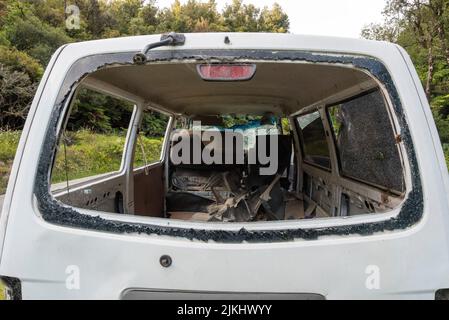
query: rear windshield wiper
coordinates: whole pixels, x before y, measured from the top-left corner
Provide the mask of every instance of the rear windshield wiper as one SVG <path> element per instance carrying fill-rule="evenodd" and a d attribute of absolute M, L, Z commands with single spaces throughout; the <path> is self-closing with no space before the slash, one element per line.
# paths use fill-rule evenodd
<path fill-rule="evenodd" d="M 147 60 L 147 55 L 148 51 L 158 47 L 169 46 L 177 46 L 182 45 L 184 44 L 186 39 L 184 34 L 179 34 L 174 32 L 170 32 L 172 33 L 165 34 L 161 36 L 161 40 L 159 42 L 151 43 L 147 45 L 143 48 L 141 52 L 136 54 L 133 59 L 134 63 L 139 64 L 144 64 Z"/>

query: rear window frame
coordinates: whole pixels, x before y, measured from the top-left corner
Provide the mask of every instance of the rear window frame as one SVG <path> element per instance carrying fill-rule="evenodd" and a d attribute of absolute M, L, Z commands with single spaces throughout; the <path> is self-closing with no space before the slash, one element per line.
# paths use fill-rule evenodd
<path fill-rule="evenodd" d="M 52 108 L 52 112 L 40 153 L 34 186 L 34 191 L 37 201 L 37 208 L 42 218 L 49 223 L 87 230 L 120 234 L 133 234 L 160 235 L 176 238 L 205 241 L 214 241 L 218 243 L 260 243 L 289 242 L 297 239 L 318 240 L 322 236 L 372 235 L 377 232 L 403 230 L 415 225 L 421 220 L 424 210 L 424 200 L 420 172 L 413 141 L 404 112 L 401 98 L 388 69 L 379 58 L 367 55 L 295 50 L 235 49 L 182 49 L 178 50 L 158 50 L 149 52 L 147 63 L 173 62 L 180 63 L 187 61 L 205 62 L 215 59 L 269 62 L 275 61 L 335 65 L 354 69 L 367 73 L 384 85 L 392 104 L 394 115 L 400 126 L 407 158 L 407 191 L 408 195 L 400 208 L 394 212 L 377 217 L 361 219 L 356 222 L 347 221 L 342 224 L 340 219 L 313 225 L 305 229 L 303 223 L 293 223 L 289 228 L 273 227 L 272 223 L 250 227 L 237 224 L 232 228 L 221 225 L 215 228 L 211 226 L 203 229 L 197 225 L 190 223 L 178 225 L 146 219 L 145 222 L 131 217 L 125 221 L 108 215 L 82 213 L 72 208 L 64 207 L 53 198 L 49 190 L 48 174 L 58 133 L 58 122 L 64 111 L 66 100 L 71 94 L 73 89 L 86 75 L 111 65 L 133 65 L 133 58 L 136 52 L 124 51 L 91 55 L 87 55 L 73 62 L 60 86 L 59 92 Z M 45 88 L 46 93 L 52 89 Z"/>

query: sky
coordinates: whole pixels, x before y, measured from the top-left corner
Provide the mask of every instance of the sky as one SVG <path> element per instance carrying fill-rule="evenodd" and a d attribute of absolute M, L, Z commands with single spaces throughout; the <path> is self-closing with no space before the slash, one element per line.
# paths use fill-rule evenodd
<path fill-rule="evenodd" d="M 270 6 L 275 2 L 279 3 L 290 18 L 290 32 L 298 34 L 336 36 L 358 38 L 363 27 L 368 24 L 374 22 L 382 22 L 382 17 L 381 13 L 387 0 L 275 0 L 244 0 L 245 5 L 251 3 L 259 7 Z M 157 0 L 157 4 L 161 7 L 168 7 L 174 0 Z M 232 0 L 216 0 L 217 4 L 220 10 L 228 3 L 232 2 Z M 182 4 L 188 0 L 181 0 Z"/>

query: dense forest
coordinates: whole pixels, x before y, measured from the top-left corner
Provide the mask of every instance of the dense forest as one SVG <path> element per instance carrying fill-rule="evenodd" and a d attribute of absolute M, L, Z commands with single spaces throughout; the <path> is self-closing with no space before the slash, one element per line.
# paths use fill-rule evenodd
<path fill-rule="evenodd" d="M 289 32 L 289 18 L 279 5 L 261 8 L 251 4 L 245 4 L 240 0 L 234 0 L 220 11 L 215 0 L 204 1 L 190 0 L 183 4 L 177 0 L 168 8 L 160 8 L 155 0 L 0 0 L 0 130 L 21 130 L 33 96 L 46 65 L 54 51 L 64 43 L 122 36 L 157 33 L 170 31 L 187 32 L 239 31 L 246 32 Z M 362 37 L 370 39 L 391 41 L 399 44 L 405 48 L 411 56 L 420 76 L 431 106 L 445 149 L 449 153 L 449 0 L 387 0 L 384 12 L 385 22 L 378 24 L 367 25 L 362 32 Z M 117 121 L 121 120 L 120 110 L 114 112 L 104 106 L 113 102 L 92 94 L 79 96 L 79 109 L 74 123 L 90 128 L 92 119 L 95 119 L 95 127 L 106 132 Z M 158 119 L 154 119 L 154 131 L 158 129 Z M 71 24 L 76 23 L 78 27 L 72 29 Z"/>
<path fill-rule="evenodd" d="M 60 46 L 66 43 L 96 39 L 166 32 L 170 31 L 185 32 L 228 32 L 232 31 L 251 32 L 289 32 L 289 20 L 287 15 L 278 4 L 269 7 L 260 8 L 250 4 L 243 4 L 241 0 L 234 0 L 220 12 L 214 0 L 204 1 L 190 0 L 183 4 L 177 0 L 168 8 L 159 8 L 155 0 L 34 0 L 0 0 L 0 130 L 21 130 L 33 96 L 45 67 L 54 51 Z M 113 123 L 121 120 L 120 110 L 103 107 L 114 102 L 100 96 L 87 94 L 79 96 L 78 109 L 73 123 L 106 131 L 111 127 L 116 127 Z M 156 117 L 152 123 L 154 132 L 161 128 Z M 91 122 L 95 118 L 95 126 Z"/>
<path fill-rule="evenodd" d="M 427 96 L 431 104 L 433 115 L 436 122 L 445 151 L 447 161 L 449 161 L 449 45 L 449 0 L 388 0 L 383 12 L 384 22 L 379 24 L 371 24 L 362 29 L 362 36 L 369 39 L 390 41 L 398 44 L 405 48 L 410 55 L 421 79 Z"/>

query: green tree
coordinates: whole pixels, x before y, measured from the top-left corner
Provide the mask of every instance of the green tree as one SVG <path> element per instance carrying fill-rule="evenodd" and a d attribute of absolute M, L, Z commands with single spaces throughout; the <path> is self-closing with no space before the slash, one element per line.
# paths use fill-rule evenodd
<path fill-rule="evenodd" d="M 132 19 L 130 22 L 129 32 L 134 35 L 149 34 L 155 33 L 156 29 L 159 24 L 159 9 L 156 5 L 155 0 L 151 0 L 144 5 L 139 12 L 138 16 Z"/>
<path fill-rule="evenodd" d="M 288 32 L 289 28 L 288 16 L 277 3 L 270 7 L 260 8 L 251 4 L 246 5 L 240 0 L 235 0 L 220 12 L 215 0 L 190 0 L 184 3 L 174 0 L 169 8 L 160 9 L 157 5 L 157 0 L 73 0 L 65 2 L 61 0 L 0 0 L 0 54 L 1 76 L 0 96 L 5 106 L 2 110 L 8 118 L 3 117 L 0 126 L 20 128 L 24 121 L 32 96 L 29 90 L 35 90 L 45 67 L 54 51 L 63 44 L 78 41 L 133 35 L 160 33 L 172 31 L 183 32 Z M 83 92 L 78 98 L 74 120 L 74 129 L 85 127 L 94 128 L 99 131 L 108 131 L 112 127 L 127 127 L 123 115 L 129 111 L 129 107 L 88 92 Z M 80 10 L 80 29 L 66 30 L 66 14 L 64 4 L 78 6 Z M 145 134 L 161 134 L 167 120 L 151 114 L 144 125 Z M 445 78 L 444 71 L 437 68 L 435 78 Z M 17 90 L 13 90 L 10 84 L 15 84 Z"/>
<path fill-rule="evenodd" d="M 119 31 L 120 35 L 131 35 L 129 28 L 130 23 L 133 19 L 138 18 L 141 8 L 142 10 L 143 0 L 116 0 L 111 2 L 107 9 L 110 13 L 110 17 L 113 21 L 113 28 Z"/>
<path fill-rule="evenodd" d="M 217 6 L 215 0 L 210 0 L 207 2 L 201 2 L 194 0 L 190 0 L 183 5 L 179 0 L 175 0 L 170 8 L 167 8 L 161 11 L 159 17 L 159 24 L 157 30 L 159 32 L 175 31 L 178 32 L 199 32 L 220 31 L 224 31 L 221 15 L 217 10 Z"/>
<path fill-rule="evenodd" d="M 39 18 L 39 20 L 46 22 L 49 25 L 56 28 L 60 28 L 65 22 L 65 14 L 64 1 L 58 0 L 36 0 L 32 1 L 27 1 L 33 5 L 33 12 L 35 16 Z"/>
<path fill-rule="evenodd" d="M 259 23 L 258 32 L 271 32 L 284 33 L 288 32 L 290 25 L 289 19 L 288 15 L 284 12 L 279 4 L 275 3 L 271 9 L 266 7 L 262 11 L 259 19 Z"/>
<path fill-rule="evenodd" d="M 25 72 L 33 82 L 37 82 L 41 77 L 43 73 L 43 69 L 40 63 L 35 59 L 31 57 L 27 54 L 14 48 L 0 45 L 0 63 L 8 67 L 14 71 Z"/>
<path fill-rule="evenodd" d="M 70 37 L 66 35 L 62 29 L 54 27 L 46 22 L 39 19 L 34 13 L 35 7 L 29 3 L 17 1 L 8 4 L 8 12 L 3 27 L 6 38 L 12 46 L 21 51 L 24 51 L 41 62 L 44 66 L 48 62 L 53 52 L 60 46 L 66 43 L 73 41 Z"/>
<path fill-rule="evenodd" d="M 427 96 L 431 105 L 433 114 L 443 143 L 449 143 L 449 25 L 449 0 L 389 0 L 383 13 L 385 19 L 384 23 L 367 25 L 362 31 L 362 36 L 369 39 L 391 41 L 399 44 L 404 47 L 411 56 L 424 87 Z M 449 152 L 449 145 L 444 150 Z M 447 153 L 447 159 L 449 159 L 449 153 Z"/>
<path fill-rule="evenodd" d="M 2 64 L 0 64 L 0 127 L 4 129 L 9 129 L 16 130 L 22 127 L 28 112 L 36 87 L 36 83 L 33 83 L 27 74 L 23 72 L 13 70 L 13 69 Z"/>
<path fill-rule="evenodd" d="M 223 12 L 224 22 L 227 31 L 246 32 L 257 32 L 259 29 L 259 21 L 260 9 L 254 6 L 253 4 L 245 5 L 242 0 L 233 0 L 232 4 L 226 6 Z"/>

